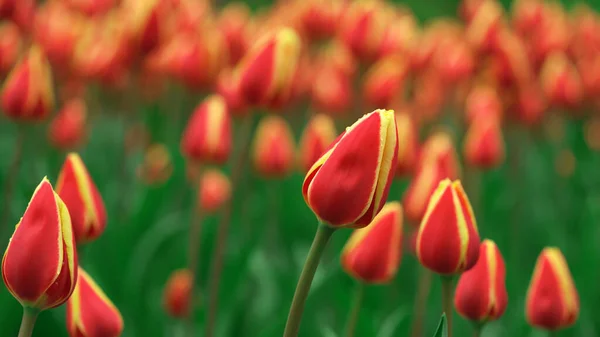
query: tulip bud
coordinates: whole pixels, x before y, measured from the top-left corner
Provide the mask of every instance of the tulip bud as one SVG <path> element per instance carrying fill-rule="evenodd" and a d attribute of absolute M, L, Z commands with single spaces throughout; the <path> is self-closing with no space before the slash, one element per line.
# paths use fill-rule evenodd
<path fill-rule="evenodd" d="M 264 118 L 260 122 L 257 129 L 253 146 L 253 160 L 255 169 L 261 174 L 267 177 L 284 177 L 290 172 L 293 166 L 294 148 L 295 147 L 293 136 L 288 124 L 285 119 L 279 116 L 272 115 Z"/>
<path fill-rule="evenodd" d="M 248 32 L 248 28 L 250 20 L 250 11 L 247 5 L 242 2 L 230 2 L 222 10 L 219 16 L 219 21 L 218 25 L 225 38 L 229 55 L 228 60 L 231 65 L 235 65 L 246 54 L 250 40 Z"/>
<path fill-rule="evenodd" d="M 439 45 L 435 53 L 434 62 L 434 66 L 438 71 L 444 83 L 452 85 L 466 80 L 470 78 L 474 71 L 475 63 L 473 52 L 467 43 L 461 39 L 453 37 L 448 39 Z"/>
<path fill-rule="evenodd" d="M 418 226 L 420 223 L 426 211 L 429 199 L 441 181 L 447 177 L 436 162 L 430 162 L 425 165 L 421 164 L 417 165 L 414 177 L 410 180 L 410 184 L 404 194 L 402 202 L 404 206 L 406 217 L 409 221 L 409 225 Z"/>
<path fill-rule="evenodd" d="M 82 144 L 87 136 L 86 126 L 87 110 L 84 101 L 80 99 L 73 99 L 65 104 L 61 110 L 57 114 L 51 123 L 49 127 L 48 137 L 53 146 L 61 150 L 67 150 L 76 148 Z"/>
<path fill-rule="evenodd" d="M 351 103 L 352 86 L 351 79 L 348 75 L 336 69 L 331 65 L 325 64 L 317 69 L 311 89 L 311 96 L 312 104 L 317 111 L 333 115 L 338 115 L 348 111 Z"/>
<path fill-rule="evenodd" d="M 476 264 L 470 270 L 466 271 L 461 275 L 456 287 L 454 298 L 454 304 L 458 313 L 469 320 L 477 322 L 486 322 L 496 320 L 502 316 L 508 304 L 508 297 L 505 284 L 506 274 L 504 260 L 498 248 L 494 242 L 486 239 L 481 244 L 479 248 L 479 257 Z"/>
<path fill-rule="evenodd" d="M 66 0 L 65 2 L 72 8 L 80 12 L 89 16 L 94 16 L 103 14 L 107 12 L 116 5 L 117 0 Z"/>
<path fill-rule="evenodd" d="M 231 184 L 229 178 L 220 171 L 215 169 L 210 169 L 203 173 L 200 181 L 199 194 L 199 209 L 211 213 L 217 211 L 226 202 L 231 198 Z"/>
<path fill-rule="evenodd" d="M 395 117 L 398 136 L 399 149 L 398 150 L 398 161 L 396 173 L 396 177 L 406 177 L 414 172 L 417 162 L 419 149 L 418 130 L 412 116 L 407 112 L 397 112 Z"/>
<path fill-rule="evenodd" d="M 540 23 L 528 38 L 529 42 L 529 52 L 535 65 L 539 65 L 554 52 L 563 53 L 567 51 L 572 37 L 572 28 L 569 24 L 565 9 L 559 3 L 544 3 L 543 17 Z"/>
<path fill-rule="evenodd" d="M 581 103 L 583 96 L 583 89 L 580 76 L 575 68 L 570 62 L 565 54 L 561 53 L 552 53 L 545 61 L 540 75 L 543 89 L 552 104 L 573 108 Z"/>
<path fill-rule="evenodd" d="M 67 303 L 67 329 L 70 337 L 94 337 L 98 336 L 107 337 L 120 337 L 123 330 L 124 323 L 120 312 L 103 291 L 89 275 L 79 266 L 78 280 L 73 294 Z"/>
<path fill-rule="evenodd" d="M 138 176 L 147 184 L 152 185 L 165 183 L 171 176 L 173 171 L 173 167 L 170 153 L 167 147 L 163 144 L 152 144 L 147 149 L 144 155 L 144 159 L 137 171 Z"/>
<path fill-rule="evenodd" d="M 500 83 L 506 86 L 512 85 L 523 86 L 534 81 L 534 76 L 531 63 L 528 54 L 527 48 L 524 41 L 515 34 L 504 29 L 498 36 L 498 40 L 493 54 L 497 63 L 497 76 Z"/>
<path fill-rule="evenodd" d="M 247 105 L 242 96 L 240 90 L 239 80 L 236 78 L 231 70 L 225 69 L 219 73 L 216 85 L 216 92 L 226 101 L 228 109 L 232 116 L 237 117 L 246 116 L 249 112 Z"/>
<path fill-rule="evenodd" d="M 177 318 L 186 318 L 191 308 L 191 292 L 193 280 L 193 276 L 189 270 L 185 269 L 175 270 L 170 276 L 163 291 L 163 303 L 165 311 L 171 316 Z"/>
<path fill-rule="evenodd" d="M 44 310 L 59 306 L 66 302 L 73 292 L 77 279 L 77 255 L 69 213 L 66 206 L 60 198 L 53 190 L 49 181 L 45 177 L 35 190 L 31 199 L 10 240 L 2 261 L 2 274 L 4 282 L 11 294 L 25 307 Z"/>
<path fill-rule="evenodd" d="M 345 11 L 341 19 L 339 32 L 340 38 L 358 59 L 365 62 L 371 61 L 375 59 L 379 48 L 382 42 L 385 25 L 383 21 L 377 16 L 380 12 L 381 6 L 380 2 L 372 0 L 353 1 Z"/>
<path fill-rule="evenodd" d="M 388 202 L 384 206 L 367 227 L 357 229 L 353 231 L 342 252 L 341 260 L 342 266 L 347 273 L 359 280 L 366 283 L 378 284 L 390 282 L 396 274 L 400 263 L 402 250 L 402 208 L 399 202 Z"/>
<path fill-rule="evenodd" d="M 404 81 L 407 75 L 408 68 L 403 58 L 396 55 L 382 59 L 373 65 L 365 75 L 363 87 L 363 96 L 365 101 L 370 105 L 376 107 L 389 106 L 395 98 L 402 97 L 403 93 Z"/>
<path fill-rule="evenodd" d="M 26 33 L 30 33 L 33 25 L 35 15 L 36 7 L 36 0 L 13 0 L 13 5 L 11 16 L 12 21 L 18 26 L 19 26 L 20 30 Z M 11 0 L 7 1 L 11 3 Z"/>
<path fill-rule="evenodd" d="M 556 330 L 568 327 L 575 323 L 579 315 L 580 307 L 579 300 L 579 296 L 564 256 L 558 248 L 550 247 L 544 249 L 538 257 L 527 294 L 526 303 L 526 313 L 527 321 L 533 326 L 549 330 Z"/>
<path fill-rule="evenodd" d="M 472 166 L 484 169 L 490 169 L 498 166 L 504 161 L 505 155 L 504 143 L 502 135 L 501 127 L 498 121 L 493 119 L 481 119 L 469 126 L 464 142 L 464 150 L 465 161 Z"/>
<path fill-rule="evenodd" d="M 65 67 L 69 67 L 76 43 L 82 30 L 82 23 L 81 18 L 73 13 L 62 2 L 50 2 L 41 7 L 37 12 L 34 29 L 34 34 L 36 41 L 40 44 L 48 58 L 53 64 Z"/>
<path fill-rule="evenodd" d="M 321 222 L 336 227 L 363 227 L 368 225 L 385 204 L 397 163 L 398 144 L 394 112 L 390 110 L 376 110 L 362 117 L 337 138 L 323 156 L 317 160 L 308 172 L 305 178 L 302 190 L 305 201 Z"/>
<path fill-rule="evenodd" d="M 426 165 L 430 163 L 434 163 L 438 165 L 444 178 L 457 179 L 460 175 L 461 168 L 451 135 L 447 132 L 443 130 L 435 132 L 427 138 L 421 149 L 418 165 Z"/>
<path fill-rule="evenodd" d="M 547 103 L 543 94 L 536 84 L 531 84 L 523 87 L 517 92 L 517 96 L 515 106 L 512 110 L 516 114 L 516 118 L 523 123 L 530 126 L 539 124 L 543 120 L 547 107 Z"/>
<path fill-rule="evenodd" d="M 227 161 L 231 150 L 231 122 L 225 101 L 220 95 L 212 95 L 205 99 L 194 111 L 183 134 L 181 142 L 181 150 L 185 157 L 191 160 L 212 163 L 221 165 Z"/>
<path fill-rule="evenodd" d="M 536 30 L 540 26 L 543 19 L 544 6 L 542 1 L 538 0 L 516 0 L 512 7 L 512 25 L 521 36 L 526 36 Z"/>
<path fill-rule="evenodd" d="M 414 16 L 409 13 L 402 13 L 404 14 L 395 19 L 386 27 L 378 53 L 380 58 L 382 58 L 393 55 L 410 55 L 413 51 L 417 44 L 418 38 L 418 25 Z"/>
<path fill-rule="evenodd" d="M 419 121 L 426 122 L 435 121 L 440 116 L 445 100 L 447 89 L 438 72 L 426 71 L 416 78 L 413 85 L 414 101 L 415 111 L 419 111 Z"/>
<path fill-rule="evenodd" d="M 131 0 L 123 2 L 123 11 L 127 13 L 126 17 L 128 21 L 129 28 L 133 35 L 138 48 L 142 54 L 147 54 L 162 43 L 167 37 L 167 30 L 168 16 L 171 12 L 170 7 L 167 1 L 157 0 L 146 0 L 144 1 Z"/>
<path fill-rule="evenodd" d="M 496 89 L 488 86 L 476 86 L 468 93 L 465 104 L 466 124 L 471 124 L 477 119 L 497 119 L 501 117 L 502 113 L 502 103 Z"/>
<path fill-rule="evenodd" d="M 429 200 L 426 212 L 419 227 L 416 250 L 418 259 L 423 266 L 439 274 L 450 275 L 464 272 L 474 266 L 478 259 L 480 240 L 473 210 L 459 180 L 453 182 L 449 179 L 444 179 L 439 184 Z"/>
<path fill-rule="evenodd" d="M 33 46 L 23 58 L 15 66 L 9 74 L 2 89 L 1 96 L 1 106 L 3 111 L 8 117 L 16 120 L 37 121 L 44 119 L 50 113 L 54 106 L 54 99 L 52 89 L 52 77 L 49 63 L 42 51 L 38 46 Z"/>
<path fill-rule="evenodd" d="M 254 105 L 261 105 L 269 107 L 277 107 L 286 102 L 291 98 L 294 80 L 300 56 L 300 39 L 294 30 L 287 28 L 283 28 L 265 36 L 254 45 L 240 62 L 237 71 L 240 83 L 240 89 L 245 101 Z"/>
<path fill-rule="evenodd" d="M 97 239 L 104 231 L 106 224 L 106 212 L 103 200 L 97 188 L 79 155 L 75 153 L 69 153 L 60 171 L 56 186 L 56 192 L 61 197 L 70 213 L 74 236 L 78 244 L 86 243 Z"/>
<path fill-rule="evenodd" d="M 10 22 L 4 22 L 0 24 L 0 75 L 3 75 L 10 70 L 17 60 L 21 47 L 21 35 L 17 26 Z"/>
<path fill-rule="evenodd" d="M 299 158 L 298 157 L 299 164 L 303 172 L 307 172 L 318 159 L 323 155 L 335 138 L 337 133 L 335 129 L 335 125 L 331 117 L 323 114 L 317 114 L 312 117 L 305 128 L 300 141 Z"/>
<path fill-rule="evenodd" d="M 300 17 L 302 30 L 307 36 L 309 40 L 313 41 L 325 38 L 333 37 L 338 27 L 340 18 L 344 4 L 339 0 L 324 1 L 314 0 L 309 0 L 304 2 L 300 2 Z"/>
<path fill-rule="evenodd" d="M 477 50 L 484 52 L 493 50 L 496 46 L 498 42 L 498 34 L 504 25 L 503 18 L 504 12 L 500 4 L 496 1 L 481 1 L 477 7 L 473 12 L 471 20 L 469 20 L 466 29 L 466 40 Z"/>

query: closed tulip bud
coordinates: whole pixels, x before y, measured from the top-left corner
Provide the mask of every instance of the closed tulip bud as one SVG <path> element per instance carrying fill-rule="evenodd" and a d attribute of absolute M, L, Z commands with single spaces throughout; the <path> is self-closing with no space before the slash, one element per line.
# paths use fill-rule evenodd
<path fill-rule="evenodd" d="M 129 0 L 124 2 L 122 7 L 128 21 L 126 21 L 133 36 L 135 42 L 141 53 L 147 54 L 161 44 L 167 37 L 168 32 L 167 30 L 168 16 L 172 11 L 167 1 L 159 0 L 149 0 L 143 1 Z"/>
<path fill-rule="evenodd" d="M 279 116 L 272 115 L 262 119 L 257 129 L 253 146 L 253 161 L 255 169 L 261 174 L 267 177 L 283 177 L 290 173 L 293 167 L 295 148 L 293 136 L 288 124 L 285 119 Z"/>
<path fill-rule="evenodd" d="M 117 0 L 67 0 L 66 3 L 72 8 L 80 12 L 89 16 L 95 16 L 103 14 L 107 12 L 116 5 Z"/>
<path fill-rule="evenodd" d="M 331 65 L 335 69 L 341 72 L 349 77 L 353 77 L 356 73 L 357 67 L 357 63 L 349 48 L 342 43 L 336 40 L 334 40 L 327 45 L 322 51 L 319 55 L 319 59 L 323 65 L 324 64 Z"/>
<path fill-rule="evenodd" d="M 200 181 L 199 194 L 199 209 L 211 213 L 215 212 L 231 198 L 231 184 L 229 178 L 219 170 L 213 169 L 209 169 L 203 173 Z"/>
<path fill-rule="evenodd" d="M 449 133 L 443 130 L 435 132 L 427 138 L 421 148 L 418 164 L 419 165 L 437 164 L 444 178 L 457 179 L 460 177 L 461 168 L 456 150 L 454 146 L 452 137 Z"/>
<path fill-rule="evenodd" d="M 418 259 L 423 266 L 439 274 L 446 275 L 451 275 L 463 272 L 473 267 L 478 260 L 480 240 L 474 214 L 467 196 L 458 180 L 453 182 L 449 179 L 444 179 L 439 184 L 429 201 L 426 212 L 419 227 L 416 250 Z"/>
<path fill-rule="evenodd" d="M 223 164 L 227 161 L 231 151 L 231 119 L 224 99 L 218 95 L 212 95 L 205 99 L 193 112 L 184 131 L 181 142 L 181 150 L 185 157 L 191 160 L 208 163 Z"/>
<path fill-rule="evenodd" d="M 0 75 L 3 75 L 10 70 L 17 60 L 20 52 L 22 42 L 21 41 L 21 35 L 17 26 L 10 22 L 4 22 L 0 24 Z"/>
<path fill-rule="evenodd" d="M 331 65 L 323 65 L 317 69 L 311 89 L 311 98 L 312 104 L 317 111 L 333 115 L 340 115 L 348 111 L 351 103 L 352 87 L 351 78 L 346 74 L 341 71 L 337 70 Z"/>
<path fill-rule="evenodd" d="M 250 17 L 250 11 L 247 5 L 242 2 L 233 2 L 227 4 L 220 13 L 218 20 L 218 26 L 225 38 L 229 56 L 228 59 L 230 65 L 235 65 L 244 56 L 248 49 L 250 44 L 249 27 L 251 18 Z"/>
<path fill-rule="evenodd" d="M 70 65 L 75 46 L 82 28 L 82 24 L 81 18 L 68 9 L 62 2 L 50 2 L 41 7 L 37 12 L 34 29 L 34 34 L 36 41 L 40 44 L 48 58 L 52 63 L 58 66 L 66 67 Z"/>
<path fill-rule="evenodd" d="M 49 181 L 45 177 L 35 190 L 31 199 L 9 242 L 2 261 L 2 274 L 4 282 L 11 294 L 25 307 L 41 310 L 45 310 L 59 306 L 66 302 L 73 292 L 77 279 L 77 255 L 69 213 L 66 206 L 60 198 L 53 190 Z"/>
<path fill-rule="evenodd" d="M 378 53 L 380 58 L 383 58 L 392 55 L 410 55 L 417 44 L 419 30 L 415 17 L 411 14 L 405 13 L 389 23 L 385 30 L 379 51 Z"/>
<path fill-rule="evenodd" d="M 242 96 L 240 90 L 239 80 L 234 75 L 230 69 L 225 69 L 219 73 L 216 85 L 216 92 L 226 101 L 229 112 L 234 117 L 239 117 L 246 116 L 249 112 L 247 105 Z"/>
<path fill-rule="evenodd" d="M 543 18 L 539 25 L 532 33 L 529 37 L 529 53 L 535 65 L 539 65 L 552 54 L 557 52 L 562 53 L 567 52 L 572 36 L 573 30 L 568 21 L 565 9 L 559 3 L 545 3 L 544 7 Z"/>
<path fill-rule="evenodd" d="M 165 286 L 163 294 L 163 303 L 165 311 L 171 316 L 177 318 L 186 318 L 191 308 L 191 296 L 193 277 L 192 273 L 186 269 L 181 269 L 173 272 L 170 276 Z"/>
<path fill-rule="evenodd" d="M 472 17 L 468 22 L 466 29 L 466 41 L 477 50 L 485 52 L 493 50 L 496 46 L 499 32 L 504 26 L 503 17 L 504 13 L 500 4 L 496 1 L 481 1 L 473 13 Z"/>
<path fill-rule="evenodd" d="M 49 127 L 48 137 L 52 145 L 58 149 L 63 150 L 68 150 L 77 148 L 84 142 L 87 136 L 86 124 L 87 114 L 87 110 L 84 101 L 80 99 L 73 99 L 65 104 L 52 121 Z"/>
<path fill-rule="evenodd" d="M 488 86 L 476 86 L 467 94 L 465 105 L 465 117 L 467 124 L 473 123 L 477 119 L 499 119 L 502 115 L 502 103 L 496 89 Z"/>
<path fill-rule="evenodd" d="M 517 0 L 512 7 L 512 25 L 517 32 L 522 36 L 526 36 L 539 28 L 544 16 L 544 6 L 543 1 L 537 0 Z"/>
<path fill-rule="evenodd" d="M 299 156 L 298 161 L 303 172 L 307 172 L 312 166 L 326 151 L 334 140 L 337 134 L 334 123 L 331 117 L 323 114 L 317 114 L 312 117 L 305 128 L 300 141 Z"/>
<path fill-rule="evenodd" d="M 166 182 L 171 177 L 173 170 L 171 155 L 167 147 L 163 144 L 153 144 L 148 147 L 145 152 L 143 161 L 137 171 L 138 176 L 148 185 L 158 185 Z"/>
<path fill-rule="evenodd" d="M 419 112 L 419 122 L 431 122 L 436 120 L 440 116 L 446 97 L 446 91 L 447 89 L 438 72 L 428 71 L 423 73 L 415 79 L 413 92 L 414 94 L 414 102 L 415 110 Z"/>
<path fill-rule="evenodd" d="M 390 56 L 379 61 L 372 66 L 365 76 L 363 87 L 363 97 L 366 103 L 374 107 L 379 107 L 388 106 L 397 98 L 402 97 L 403 93 L 404 81 L 407 75 L 408 68 L 406 63 L 402 57 L 397 56 Z"/>
<path fill-rule="evenodd" d="M 283 28 L 264 36 L 249 50 L 238 66 L 237 73 L 240 83 L 240 89 L 245 101 L 251 104 L 272 107 L 277 107 L 281 104 L 285 103 L 292 97 L 293 85 L 300 56 L 300 40 L 296 32 L 289 28 Z"/>
<path fill-rule="evenodd" d="M 408 112 L 397 112 L 395 117 L 398 136 L 398 141 L 399 145 L 398 152 L 398 161 L 396 173 L 396 177 L 405 177 L 413 173 L 418 160 L 419 150 L 418 130 L 413 118 Z"/>
<path fill-rule="evenodd" d="M 454 297 L 454 305 L 458 313 L 469 320 L 482 323 L 496 320 L 502 316 L 508 304 L 508 297 L 505 282 L 506 277 L 505 264 L 504 260 L 498 248 L 494 242 L 490 240 L 484 240 L 479 247 L 479 257 L 474 267 L 462 274 L 457 284 Z"/>
<path fill-rule="evenodd" d="M 103 232 L 105 228 L 107 219 L 106 212 L 103 200 L 86 167 L 79 155 L 75 153 L 69 153 L 60 171 L 56 186 L 56 192 L 64 202 L 70 214 L 75 238 L 78 244 L 86 243 L 97 239 Z"/>
<path fill-rule="evenodd" d="M 15 66 L 9 74 L 5 82 L 0 95 L 2 110 L 8 117 L 15 120 L 34 121 L 39 121 L 48 116 L 54 107 L 54 98 L 52 88 L 52 77 L 49 63 L 41 49 L 37 46 L 32 46 L 28 52 Z"/>
<path fill-rule="evenodd" d="M 103 291 L 97 283 L 80 267 L 78 274 L 78 281 L 72 296 L 67 303 L 67 330 L 70 337 L 120 337 L 123 330 L 124 323 L 120 312 Z"/>
<path fill-rule="evenodd" d="M 400 264 L 402 251 L 402 208 L 399 202 L 388 202 L 367 227 L 354 230 L 342 252 L 341 260 L 342 266 L 346 272 L 355 278 L 363 282 L 373 284 L 378 284 L 390 282 L 394 277 Z"/>
<path fill-rule="evenodd" d="M 338 0 L 324 1 L 310 0 L 300 4 L 300 21 L 303 33 L 312 41 L 325 38 L 333 37 L 337 30 L 339 23 L 340 16 L 344 5 L 342 1 Z"/>
<path fill-rule="evenodd" d="M 536 125 L 542 122 L 547 108 L 547 103 L 541 89 L 535 84 L 531 84 L 523 87 L 518 91 L 515 104 L 513 111 L 519 121 L 529 126 Z"/>
<path fill-rule="evenodd" d="M 418 227 L 426 211 L 429 199 L 441 181 L 447 177 L 443 174 L 443 170 L 435 162 L 431 162 L 426 165 L 417 165 L 414 177 L 410 180 L 410 184 L 404 194 L 402 202 L 404 206 L 406 217 L 409 221 L 410 225 Z"/>
<path fill-rule="evenodd" d="M 559 249 L 554 247 L 550 247 L 544 249 L 538 258 L 529 287 L 526 300 L 526 313 L 527 321 L 533 326 L 549 330 L 556 330 L 568 327 L 575 323 L 579 315 L 580 307 L 579 300 L 579 296 L 566 261 L 563 255 Z"/>
<path fill-rule="evenodd" d="M 542 86 L 546 95 L 552 104 L 565 107 L 573 108 L 578 106 L 581 102 L 583 98 L 583 89 L 580 77 L 576 69 L 570 62 L 565 54 L 561 53 L 552 53 L 546 60 L 541 71 L 541 78 Z"/>
<path fill-rule="evenodd" d="M 381 45 L 385 28 L 385 24 L 377 14 L 380 13 L 381 3 L 373 0 L 362 0 L 352 2 L 342 16 L 339 31 L 340 38 L 358 59 L 364 62 L 369 62 L 374 60 L 377 56 L 378 50 Z"/>
<path fill-rule="evenodd" d="M 493 119 L 481 119 L 471 124 L 468 128 L 463 149 L 466 163 L 473 166 L 484 169 L 490 169 L 498 166 L 505 160 L 505 150 L 501 127 L 498 121 Z"/>
<path fill-rule="evenodd" d="M 507 30 L 503 30 L 498 36 L 498 40 L 494 49 L 494 54 L 496 62 L 496 73 L 497 79 L 501 84 L 506 86 L 515 85 L 521 87 L 534 81 L 534 75 L 526 44 L 519 36 Z"/>
<path fill-rule="evenodd" d="M 435 67 L 439 72 L 445 84 L 453 85 L 459 82 L 463 82 L 470 78 L 474 71 L 475 63 L 473 52 L 466 42 L 459 38 L 451 38 L 444 42 L 446 43 L 441 43 L 438 47 L 435 54 L 434 63 Z"/>
<path fill-rule="evenodd" d="M 305 201 L 321 222 L 334 227 L 363 227 L 368 225 L 385 204 L 397 163 L 398 144 L 394 112 L 390 110 L 376 110 L 362 117 L 337 138 L 323 156 L 315 162 L 305 177 L 302 190 Z"/>

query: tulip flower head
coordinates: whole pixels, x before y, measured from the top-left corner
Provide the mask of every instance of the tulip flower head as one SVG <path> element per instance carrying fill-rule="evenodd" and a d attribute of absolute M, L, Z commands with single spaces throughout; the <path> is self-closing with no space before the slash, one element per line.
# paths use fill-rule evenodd
<path fill-rule="evenodd" d="M 231 184 L 229 178 L 220 171 L 215 169 L 209 169 L 203 173 L 200 181 L 199 194 L 199 208 L 204 211 L 211 213 L 217 210 L 226 202 L 231 198 Z"/>
<path fill-rule="evenodd" d="M 59 306 L 66 302 L 73 292 L 77 279 L 77 253 L 68 209 L 57 193 L 54 192 L 49 181 L 45 177 L 35 190 L 31 199 L 9 242 L 2 261 L 2 274 L 4 282 L 11 294 L 25 307 L 41 310 L 45 310 Z"/>
<path fill-rule="evenodd" d="M 385 203 L 396 168 L 397 162 L 398 145 L 395 118 L 393 110 L 376 110 L 362 117 L 337 138 L 323 156 L 316 161 L 306 175 L 302 190 L 305 201 L 321 222 L 334 227 L 363 227 L 369 224 Z"/>
<path fill-rule="evenodd" d="M 398 136 L 399 149 L 398 152 L 398 161 L 396 173 L 396 177 L 404 177 L 414 172 L 417 163 L 419 150 L 418 130 L 413 118 L 408 112 L 397 112 L 395 117 Z"/>
<path fill-rule="evenodd" d="M 438 164 L 428 164 L 426 165 L 419 165 L 416 170 L 414 176 L 411 180 L 409 185 L 403 196 L 403 201 L 406 217 L 409 221 L 408 224 L 418 227 L 427 209 L 428 203 L 431 196 L 436 189 L 438 185 L 446 176 Z"/>
<path fill-rule="evenodd" d="M 295 148 L 293 136 L 288 124 L 284 118 L 276 115 L 272 115 L 264 118 L 260 123 L 257 129 L 253 147 L 253 160 L 254 166 L 258 172 L 267 177 L 281 177 L 285 176 L 292 170 Z"/>
<path fill-rule="evenodd" d="M 22 42 L 21 39 L 21 35 L 17 26 L 10 22 L 4 22 L 0 24 L 0 74 L 4 75 L 8 71 L 9 71 L 17 60 L 21 47 Z"/>
<path fill-rule="evenodd" d="M 336 137 L 335 125 L 332 118 L 327 115 L 321 114 L 317 114 L 312 117 L 305 129 L 300 140 L 299 159 L 299 164 L 303 172 L 307 172 L 312 166 L 325 152 Z"/>
<path fill-rule="evenodd" d="M 504 142 L 501 129 L 499 122 L 493 119 L 481 119 L 469 126 L 464 143 L 464 149 L 465 161 L 469 164 L 479 168 L 488 169 L 496 167 L 501 164 L 505 157 Z"/>
<path fill-rule="evenodd" d="M 67 150 L 76 148 L 82 144 L 85 140 L 87 135 L 86 125 L 87 110 L 84 101 L 80 99 L 73 99 L 65 104 L 52 121 L 49 127 L 48 136 L 51 143 L 57 148 L 61 150 Z"/>
<path fill-rule="evenodd" d="M 163 298 L 163 304 L 166 312 L 171 316 L 177 318 L 183 318 L 187 316 L 191 308 L 191 292 L 193 277 L 190 271 L 186 269 L 181 269 L 173 272 L 169 278 L 164 289 Z"/>

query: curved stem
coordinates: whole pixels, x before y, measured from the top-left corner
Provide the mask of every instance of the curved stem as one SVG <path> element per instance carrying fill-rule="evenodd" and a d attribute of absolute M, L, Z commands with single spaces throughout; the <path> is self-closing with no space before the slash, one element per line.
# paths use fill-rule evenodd
<path fill-rule="evenodd" d="M 441 276 L 442 286 L 442 300 L 443 312 L 445 312 L 447 317 L 448 337 L 452 337 L 452 327 L 453 305 L 453 276 Z"/>
<path fill-rule="evenodd" d="M 18 337 L 31 337 L 39 311 L 32 309 L 28 308 L 24 308 L 21 325 L 19 332 Z"/>
<path fill-rule="evenodd" d="M 25 137 L 25 130 L 22 125 L 18 125 L 17 135 L 14 147 L 14 152 L 10 166 L 6 177 L 3 195 L 3 202 L 2 221 L 0 224 L 2 231 L 9 226 L 8 221 L 10 221 L 10 205 L 12 201 L 12 196 L 14 185 L 18 179 L 19 172 L 22 160 Z"/>
<path fill-rule="evenodd" d="M 420 267 L 421 271 L 418 278 L 417 287 L 417 292 L 414 305 L 413 314 L 413 319 L 411 335 L 413 337 L 421 337 L 423 334 L 423 325 L 425 314 L 427 307 L 427 302 L 431 288 L 433 273 L 429 270 L 425 268 L 421 268 Z"/>
<path fill-rule="evenodd" d="M 346 337 L 353 337 L 355 334 L 356 327 L 358 320 L 364 296 L 364 290 L 365 286 L 363 282 L 358 282 L 355 287 L 354 293 L 354 297 L 352 307 L 348 317 L 348 320 L 346 326 Z"/>
<path fill-rule="evenodd" d="M 196 197 L 192 199 L 197 200 L 192 207 L 191 222 L 190 221 L 188 248 L 188 269 L 192 276 L 192 280 L 190 292 L 190 308 L 185 319 L 187 327 L 187 336 L 194 337 L 194 326 L 193 321 L 195 309 L 197 303 L 198 295 L 196 290 L 196 286 L 200 278 L 199 265 L 199 259 L 201 244 L 201 237 L 203 218 L 203 212 L 201 212 L 198 206 L 198 198 L 199 182 L 197 182 L 195 186 Z"/>
<path fill-rule="evenodd" d="M 284 337 L 296 337 L 298 334 L 301 320 L 306 300 L 316 271 L 323 253 L 328 242 L 335 230 L 335 228 L 327 226 L 323 224 L 319 224 L 318 228 L 311 246 L 297 285 L 289 313 L 283 336 Z"/>

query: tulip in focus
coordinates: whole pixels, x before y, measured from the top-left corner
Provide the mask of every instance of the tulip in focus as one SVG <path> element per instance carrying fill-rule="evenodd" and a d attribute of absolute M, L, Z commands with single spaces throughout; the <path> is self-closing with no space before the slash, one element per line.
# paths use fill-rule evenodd
<path fill-rule="evenodd" d="M 378 284 L 390 282 L 396 274 L 400 263 L 402 250 L 402 208 L 399 202 L 388 202 L 376 216 L 370 224 L 366 227 L 354 230 L 351 236 L 343 249 L 341 259 L 342 266 L 346 272 L 355 278 L 363 282 L 373 284 Z"/>
<path fill-rule="evenodd" d="M 490 240 L 484 240 L 479 247 L 479 257 L 474 267 L 462 274 L 457 284 L 454 299 L 454 304 L 457 311 L 460 315 L 472 321 L 479 323 L 483 323 L 499 319 L 504 313 L 508 303 L 508 297 L 505 284 L 506 274 L 504 260 L 498 248 L 494 242 Z"/>
<path fill-rule="evenodd" d="M 561 251 L 558 248 L 550 247 L 543 250 L 537 260 L 527 294 L 526 303 L 526 316 L 528 323 L 533 326 L 553 331 L 568 327 L 575 323 L 579 315 L 580 308 L 579 297 L 573 280 L 566 261 Z"/>
<path fill-rule="evenodd" d="M 418 130 L 413 118 L 408 112 L 397 112 L 395 117 L 398 136 L 398 141 L 399 145 L 398 152 L 398 161 L 396 173 L 396 177 L 405 177 L 413 173 L 417 163 L 419 151 Z"/>
<path fill-rule="evenodd" d="M 404 82 L 408 71 L 406 63 L 404 59 L 396 55 L 382 59 L 373 65 L 365 75 L 363 87 L 363 96 L 366 103 L 374 107 L 388 106 L 397 99 L 403 97 L 403 92 Z"/>
<path fill-rule="evenodd" d="M 77 252 L 71 226 L 71 221 L 67 207 L 58 195 L 53 190 L 49 181 L 45 177 L 35 190 L 31 199 L 9 242 L 2 261 L 2 274 L 4 282 L 10 292 L 25 308 L 37 310 L 44 310 L 60 306 L 68 300 L 74 290 L 78 274 Z"/>
<path fill-rule="evenodd" d="M 166 312 L 171 316 L 177 318 L 186 318 L 191 308 L 191 293 L 193 277 L 190 271 L 186 269 L 181 269 L 173 272 L 170 276 L 165 286 L 163 294 L 163 305 Z"/>
<path fill-rule="evenodd" d="M 396 168 L 397 162 L 398 143 L 394 112 L 390 110 L 375 110 L 359 119 L 334 141 L 327 152 L 311 167 L 305 178 L 302 190 L 305 201 L 321 222 L 334 227 L 363 227 L 369 224 L 385 203 Z"/>
<path fill-rule="evenodd" d="M 81 99 L 73 99 L 64 104 L 64 105 L 54 118 L 49 126 L 48 137 L 53 146 L 61 150 L 69 150 L 77 148 L 86 140 L 87 134 L 86 126 L 87 112 L 85 102 Z"/>
<path fill-rule="evenodd" d="M 274 178 L 280 178 L 289 174 L 293 167 L 295 146 L 292 133 L 286 120 L 279 116 L 272 115 L 262 119 L 257 129 L 253 146 L 253 161 L 255 169 L 263 176 Z"/>
<path fill-rule="evenodd" d="M 106 226 L 107 216 L 103 200 L 86 167 L 79 155 L 76 153 L 69 153 L 60 171 L 56 186 L 56 192 L 64 202 L 70 213 L 74 236 L 78 244 L 86 243 L 97 239 L 103 232 Z"/>
<path fill-rule="evenodd" d="M 21 35 L 17 26 L 10 22 L 4 22 L 0 24 L 0 75 L 3 75 L 10 70 L 17 60 L 20 52 L 22 42 L 21 41 Z"/>
<path fill-rule="evenodd" d="M 222 207 L 231 197 L 231 183 L 228 177 L 220 171 L 215 169 L 208 169 L 203 173 L 200 181 L 199 194 L 199 203 L 198 208 L 209 213 L 213 213 Z"/>
<path fill-rule="evenodd" d="M 119 311 L 103 291 L 90 276 L 80 266 L 78 281 L 72 296 L 67 303 L 67 330 L 70 337 L 120 337 L 124 326 L 122 317 Z"/>
<path fill-rule="evenodd" d="M 498 166 L 505 160 L 505 147 L 500 123 L 496 120 L 492 119 L 481 119 L 471 124 L 468 128 L 464 143 L 464 155 L 466 163 L 475 167 L 486 169 L 490 169 Z"/>
<path fill-rule="evenodd" d="M 307 172 L 318 159 L 323 155 L 335 138 L 337 134 L 333 119 L 327 115 L 321 114 L 317 114 L 310 119 L 303 133 L 300 141 L 299 156 L 298 161 L 303 172 Z"/>
<path fill-rule="evenodd" d="M 419 232 L 417 237 L 416 248 L 417 257 L 422 265 L 438 274 L 447 275 L 457 274 L 468 270 L 474 266 L 479 256 L 480 239 L 474 214 L 467 196 L 459 180 L 453 181 L 444 178 L 433 193 L 431 197 L 425 214 L 419 227 Z"/>

